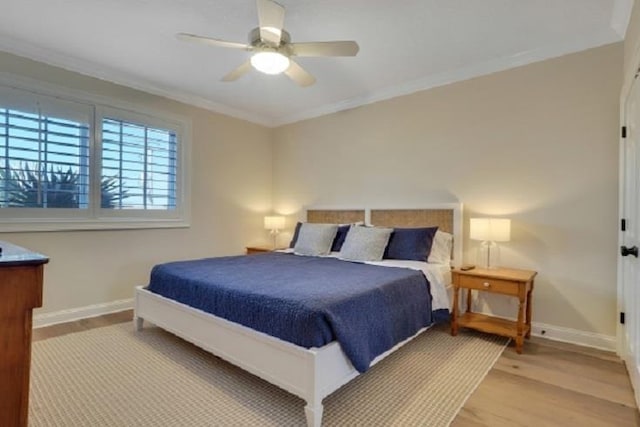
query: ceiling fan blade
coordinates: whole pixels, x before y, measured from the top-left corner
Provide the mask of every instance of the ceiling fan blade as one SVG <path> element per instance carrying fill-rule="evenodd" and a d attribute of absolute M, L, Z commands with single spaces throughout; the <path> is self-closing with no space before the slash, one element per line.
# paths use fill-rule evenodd
<path fill-rule="evenodd" d="M 297 43 L 293 43 L 288 45 L 290 49 L 291 55 L 296 56 L 308 57 L 331 56 L 356 56 L 359 50 L 359 45 L 354 41 L 334 41 L 330 42 L 319 42 Z"/>
<path fill-rule="evenodd" d="M 243 43 L 231 42 L 212 38 L 200 36 L 192 34 L 184 33 L 180 33 L 176 35 L 177 39 L 184 41 L 200 43 L 219 47 L 234 48 L 238 49 L 251 50 L 252 46 Z"/>
<path fill-rule="evenodd" d="M 259 24 L 260 34 L 261 40 L 265 43 L 278 47 L 281 41 L 282 33 L 284 22 L 285 10 L 283 6 L 271 0 L 257 0 L 257 5 Z"/>
<path fill-rule="evenodd" d="M 221 81 L 228 82 L 234 81 L 241 77 L 252 69 L 250 60 L 244 63 L 223 77 Z"/>
<path fill-rule="evenodd" d="M 284 71 L 287 76 L 297 84 L 302 87 L 307 87 L 314 84 L 316 80 L 315 77 L 302 68 L 301 66 L 292 60 L 290 60 L 290 65 L 288 69 Z"/>

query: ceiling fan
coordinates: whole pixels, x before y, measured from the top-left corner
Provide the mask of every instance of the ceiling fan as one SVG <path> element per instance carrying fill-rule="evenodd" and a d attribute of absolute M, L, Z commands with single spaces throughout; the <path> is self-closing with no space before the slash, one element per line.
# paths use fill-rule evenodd
<path fill-rule="evenodd" d="M 283 6 L 271 0 L 257 0 L 257 5 L 259 26 L 249 32 L 249 44 L 233 42 L 185 33 L 176 34 L 179 40 L 201 43 L 214 46 L 245 50 L 253 53 L 250 59 L 223 77 L 222 81 L 228 82 L 236 80 L 254 68 L 266 74 L 278 74 L 283 73 L 300 86 L 304 87 L 312 85 L 316 79 L 291 58 L 296 56 L 304 57 L 355 56 L 359 50 L 358 44 L 354 41 L 310 42 L 300 43 L 292 43 L 288 32 L 283 29 L 285 10 Z"/>

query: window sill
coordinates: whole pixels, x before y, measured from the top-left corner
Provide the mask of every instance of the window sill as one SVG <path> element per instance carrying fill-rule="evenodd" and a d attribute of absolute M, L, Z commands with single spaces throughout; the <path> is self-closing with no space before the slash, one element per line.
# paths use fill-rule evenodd
<path fill-rule="evenodd" d="M 190 223 L 186 220 L 182 219 L 169 220 L 165 219 L 133 219 L 113 218 L 103 219 L 96 220 L 80 220 L 76 219 L 70 220 L 22 220 L 0 221 L 0 233 L 29 232 L 81 231 L 102 230 L 154 229 L 169 228 L 186 228 L 190 227 Z"/>

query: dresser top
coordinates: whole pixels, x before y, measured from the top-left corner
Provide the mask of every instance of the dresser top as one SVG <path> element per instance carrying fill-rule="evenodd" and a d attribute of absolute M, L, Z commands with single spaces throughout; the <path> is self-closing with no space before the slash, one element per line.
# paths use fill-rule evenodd
<path fill-rule="evenodd" d="M 36 265 L 48 263 L 49 259 L 48 257 L 5 241 L 0 241 L 0 247 L 2 251 L 0 255 L 0 268 L 9 266 L 32 265 Z"/>

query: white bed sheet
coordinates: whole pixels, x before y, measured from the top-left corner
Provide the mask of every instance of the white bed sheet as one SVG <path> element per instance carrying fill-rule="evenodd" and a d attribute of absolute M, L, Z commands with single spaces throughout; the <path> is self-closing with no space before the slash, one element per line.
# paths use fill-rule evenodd
<path fill-rule="evenodd" d="M 368 264 L 390 267 L 394 267 L 407 268 L 424 272 L 425 276 L 431 284 L 432 302 L 432 310 L 445 309 L 450 310 L 450 303 L 447 288 L 451 283 L 451 267 L 447 264 L 438 264 L 409 260 L 392 260 L 386 259 L 378 262 L 364 262 Z"/>
<path fill-rule="evenodd" d="M 407 268 L 415 270 L 422 271 L 431 285 L 432 301 L 432 310 L 445 309 L 450 310 L 450 301 L 449 294 L 447 290 L 451 285 L 451 268 L 449 264 L 440 264 L 409 260 L 396 260 L 384 259 L 386 260 L 364 263 L 386 267 Z M 323 257 L 328 257 L 339 258 L 339 252 L 333 252 Z M 289 248 L 287 249 L 279 250 L 279 252 L 292 253 L 293 249 Z"/>

